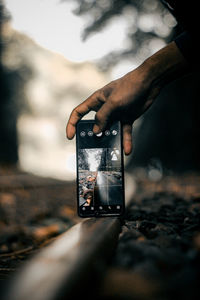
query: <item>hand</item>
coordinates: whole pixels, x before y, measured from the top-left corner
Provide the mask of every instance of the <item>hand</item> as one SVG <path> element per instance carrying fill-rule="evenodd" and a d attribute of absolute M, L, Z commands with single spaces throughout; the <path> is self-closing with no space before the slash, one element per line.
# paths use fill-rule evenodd
<path fill-rule="evenodd" d="M 93 129 L 94 133 L 97 133 L 103 130 L 111 123 L 117 120 L 121 120 L 123 127 L 123 143 L 124 151 L 126 155 L 130 154 L 132 149 L 132 123 L 150 106 L 153 101 L 153 96 L 155 97 L 157 93 L 150 92 L 144 71 L 144 70 L 139 68 L 110 83 L 97 91 L 75 108 L 72 112 L 67 125 L 67 137 L 71 140 L 74 136 L 77 122 L 86 114 L 91 111 L 96 111 L 96 115 L 95 117 L 96 123 Z"/>
<path fill-rule="evenodd" d="M 123 143 L 124 151 L 126 155 L 130 154 L 132 149 L 132 125 L 135 120 L 149 108 L 160 91 L 161 87 L 179 74 L 179 72 L 186 69 L 186 63 L 174 42 L 173 42 L 168 45 L 153 55 L 142 64 L 138 68 L 98 90 L 72 111 L 67 126 L 66 131 L 68 139 L 72 139 L 75 134 L 77 122 L 85 115 L 91 111 L 96 111 L 95 119 L 96 123 L 93 128 L 94 133 L 98 133 L 106 128 L 111 123 L 117 120 L 121 120 L 123 127 Z"/>

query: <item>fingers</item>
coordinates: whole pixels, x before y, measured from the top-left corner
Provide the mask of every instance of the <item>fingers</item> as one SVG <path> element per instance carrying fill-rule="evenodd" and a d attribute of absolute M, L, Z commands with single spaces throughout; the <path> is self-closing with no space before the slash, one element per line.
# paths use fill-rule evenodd
<path fill-rule="evenodd" d="M 109 102 L 104 103 L 98 111 L 95 116 L 95 119 L 96 123 L 93 128 L 94 133 L 96 134 L 104 130 L 110 121 L 111 117 L 111 113 L 112 115 L 114 110 L 112 103 L 112 101 L 107 101 Z"/>
<path fill-rule="evenodd" d="M 125 155 L 129 155 L 131 153 L 132 149 L 132 125 L 128 124 L 124 124 L 123 127 L 123 146 Z"/>
<path fill-rule="evenodd" d="M 66 129 L 66 134 L 68 139 L 72 139 L 74 137 L 76 130 L 76 125 L 79 120 L 86 114 L 90 111 L 88 107 L 88 106 L 83 103 L 82 104 L 76 107 L 72 112 L 69 119 Z"/>
<path fill-rule="evenodd" d="M 75 108 L 72 112 L 69 118 L 66 129 L 66 134 L 68 139 L 72 139 L 74 137 L 76 130 L 76 126 L 77 122 L 81 119 L 88 113 L 93 110 L 97 110 L 103 104 L 103 100 L 99 97 L 98 98 L 97 93 L 91 96 L 82 103 Z"/>

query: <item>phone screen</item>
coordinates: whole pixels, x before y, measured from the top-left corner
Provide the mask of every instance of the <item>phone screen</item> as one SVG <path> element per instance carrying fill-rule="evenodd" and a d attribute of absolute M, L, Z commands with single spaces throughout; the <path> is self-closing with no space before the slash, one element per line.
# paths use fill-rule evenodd
<path fill-rule="evenodd" d="M 76 136 L 77 146 L 77 183 L 78 205 L 78 213 L 80 217 L 97 216 L 105 216 L 122 215 L 124 211 L 124 181 L 123 162 L 121 126 L 120 122 L 116 122 L 109 128 L 99 134 L 95 135 L 92 130 L 94 125 L 94 120 L 82 120 L 77 125 L 77 132 Z"/>

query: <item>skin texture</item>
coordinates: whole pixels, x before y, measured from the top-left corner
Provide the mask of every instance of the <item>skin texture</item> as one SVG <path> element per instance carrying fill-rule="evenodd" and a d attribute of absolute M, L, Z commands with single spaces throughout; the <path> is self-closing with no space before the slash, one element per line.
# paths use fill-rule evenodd
<path fill-rule="evenodd" d="M 66 129 L 67 138 L 72 139 L 76 132 L 76 124 L 82 117 L 91 111 L 96 111 L 95 124 L 93 128 L 94 133 L 98 133 L 105 129 L 109 124 L 117 120 L 121 120 L 123 127 L 123 142 L 124 154 L 129 155 L 132 150 L 132 126 L 134 121 L 139 117 L 152 105 L 163 86 L 187 72 L 189 66 L 174 42 L 173 42 L 157 52 L 146 60 L 137 68 L 118 79 L 111 82 L 95 92 L 83 102 L 73 109 L 69 118 Z"/>

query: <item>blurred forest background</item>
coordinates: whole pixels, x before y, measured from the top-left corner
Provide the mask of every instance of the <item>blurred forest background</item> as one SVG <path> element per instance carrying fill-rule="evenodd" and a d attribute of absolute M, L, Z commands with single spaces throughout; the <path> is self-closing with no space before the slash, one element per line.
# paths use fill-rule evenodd
<path fill-rule="evenodd" d="M 62 5 L 66 2 L 74 2 L 74 13 L 85 20 L 85 26 L 81 32 L 83 40 L 88 40 L 97 33 L 122 21 L 126 23 L 126 29 L 124 33 L 124 43 L 113 51 L 94 61 L 76 62 L 70 61 L 62 55 L 54 52 L 41 46 L 28 36 L 12 28 L 12 15 L 6 7 L 6 2 L 0 0 L 0 47 L 1 54 L 0 71 L 1 91 L 0 114 L 0 165 L 5 166 L 18 166 L 23 170 L 43 176 L 48 176 L 70 180 L 75 178 L 75 141 L 67 141 L 65 137 L 65 126 L 71 110 L 93 92 L 115 78 L 136 67 L 145 59 L 174 38 L 181 30 L 173 17 L 165 7 L 157 0 L 95 0 L 81 0 L 61 1 L 56 5 Z M 197 95 L 198 78 L 197 74 L 190 74 L 164 88 L 156 102 L 134 125 L 134 150 L 132 155 L 126 159 L 126 171 L 144 170 L 153 181 L 161 178 L 163 173 L 180 172 L 191 170 L 198 170 L 200 166 L 199 152 L 200 130 L 199 112 L 200 106 Z M 102 40 L 102 49 L 106 42 Z M 68 25 L 73 27 L 73 23 Z"/>

